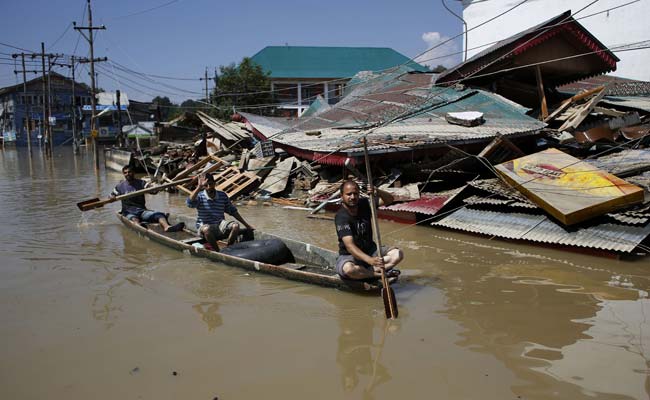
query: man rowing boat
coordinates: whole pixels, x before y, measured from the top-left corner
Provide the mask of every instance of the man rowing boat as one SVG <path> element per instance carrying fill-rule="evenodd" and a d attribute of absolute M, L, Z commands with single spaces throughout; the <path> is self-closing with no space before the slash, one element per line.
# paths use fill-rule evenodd
<path fill-rule="evenodd" d="M 399 272 L 392 269 L 403 260 L 403 252 L 397 248 L 382 248 L 383 257 L 378 256 L 377 246 L 372 237 L 371 212 L 369 199 L 361 198 L 359 186 L 354 180 L 346 180 L 340 187 L 342 205 L 335 217 L 335 222 L 339 247 L 339 255 L 336 265 L 336 271 L 343 278 L 358 280 L 381 277 L 381 267 L 385 268 L 388 277 L 398 276 Z M 381 190 L 377 190 L 379 205 L 390 204 L 394 200 L 390 193 Z M 374 190 L 371 184 L 368 190 Z"/>
<path fill-rule="evenodd" d="M 167 217 L 164 213 L 147 209 L 144 194 L 121 200 L 122 208 L 120 213 L 128 219 L 139 223 L 141 222 L 154 223 L 158 222 L 163 229 L 167 232 L 174 232 L 182 230 L 185 226 L 182 222 L 172 226 L 168 222 Z M 121 181 L 113 190 L 110 195 L 111 199 L 115 199 L 117 196 L 144 189 L 147 186 L 143 180 L 135 178 L 133 169 L 128 165 L 121 169 L 126 180 Z M 158 192 L 150 192 L 154 194 Z"/>

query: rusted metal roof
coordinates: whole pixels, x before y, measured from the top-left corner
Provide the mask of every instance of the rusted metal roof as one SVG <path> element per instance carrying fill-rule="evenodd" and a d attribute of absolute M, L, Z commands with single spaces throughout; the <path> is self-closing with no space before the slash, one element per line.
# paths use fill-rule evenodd
<path fill-rule="evenodd" d="M 567 231 L 543 215 L 538 215 L 518 213 L 503 213 L 462 208 L 430 225 L 502 238 L 522 240 L 549 244 L 589 248 L 628 253 L 633 251 L 650 233 L 650 224 L 642 227 L 606 223 L 572 231 Z"/>
<path fill-rule="evenodd" d="M 490 179 L 483 179 L 470 181 L 468 184 L 473 187 L 492 194 L 508 199 L 515 200 L 522 203 L 529 204 L 532 208 L 537 208 L 537 206 L 528 200 L 525 196 L 515 189 L 505 184 L 504 182 L 497 178 L 492 178 Z"/>
<path fill-rule="evenodd" d="M 425 150 L 450 144 L 463 144 L 490 141 L 496 134 L 507 135 L 527 135 L 538 132 L 545 124 L 526 115 L 527 109 L 500 96 L 483 90 L 436 87 L 432 85 L 433 74 L 412 74 L 400 68 L 380 74 L 366 74 L 361 77 L 355 77 L 349 84 L 350 90 L 340 102 L 324 110 L 310 109 L 309 117 L 291 121 L 281 121 L 246 113 L 239 113 L 246 119 L 254 133 L 262 139 L 268 138 L 291 154 L 300 157 L 327 164 L 342 164 L 346 158 L 358 158 L 362 153 L 362 146 L 358 139 L 372 125 L 382 125 L 368 135 L 370 155 L 375 157 L 386 154 L 407 153 L 411 158 L 413 149 Z M 484 113 L 485 123 L 474 128 L 449 124 L 444 117 L 446 112 L 476 111 Z"/>
<path fill-rule="evenodd" d="M 432 193 L 420 193 L 420 199 L 408 202 L 379 207 L 381 209 L 395 211 L 418 213 L 428 215 L 434 215 L 439 211 L 450 201 L 464 189 L 464 187 L 454 189 L 442 192 Z"/>
<path fill-rule="evenodd" d="M 600 86 L 605 86 L 605 96 L 650 96 L 650 82 L 623 78 L 610 75 L 602 75 L 578 81 L 558 87 L 559 91 L 572 94 L 577 94 L 581 92 L 590 90 Z"/>
<path fill-rule="evenodd" d="M 530 209 L 540 209 L 535 205 L 528 202 L 523 202 L 517 201 L 510 199 L 502 199 L 495 197 L 486 197 L 478 196 L 474 195 L 467 198 L 462 201 L 466 204 L 476 206 L 484 205 L 495 206 L 499 206 L 516 207 Z"/>

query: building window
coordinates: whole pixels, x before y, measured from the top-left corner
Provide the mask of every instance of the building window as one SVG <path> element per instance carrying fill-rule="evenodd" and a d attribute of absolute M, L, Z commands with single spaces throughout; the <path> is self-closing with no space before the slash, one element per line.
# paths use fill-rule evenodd
<path fill-rule="evenodd" d="M 275 91 L 274 94 L 277 102 L 282 103 L 287 103 L 294 104 L 298 102 L 297 88 L 298 88 L 297 84 L 279 84 L 275 83 L 273 86 Z"/>
<path fill-rule="evenodd" d="M 303 104 L 310 104 L 315 101 L 318 95 L 324 96 L 324 88 L 322 83 L 303 83 L 301 86 L 301 95 Z"/>

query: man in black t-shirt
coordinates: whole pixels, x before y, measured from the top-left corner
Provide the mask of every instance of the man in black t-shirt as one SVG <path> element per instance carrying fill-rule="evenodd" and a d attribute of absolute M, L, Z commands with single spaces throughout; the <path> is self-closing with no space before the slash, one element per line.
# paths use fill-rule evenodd
<path fill-rule="evenodd" d="M 355 181 L 347 180 L 340 186 L 342 205 L 335 217 L 335 222 L 339 247 L 339 255 L 336 266 L 337 273 L 343 278 L 359 280 L 360 279 L 376 278 L 381 276 L 381 267 L 384 267 L 389 276 L 395 275 L 397 271 L 391 271 L 393 267 L 403 260 L 403 252 L 398 248 L 382 249 L 383 258 L 378 257 L 377 246 L 373 241 L 370 202 L 366 199 L 361 199 L 359 187 Z M 379 205 L 390 204 L 394 198 L 388 193 L 378 189 Z"/>

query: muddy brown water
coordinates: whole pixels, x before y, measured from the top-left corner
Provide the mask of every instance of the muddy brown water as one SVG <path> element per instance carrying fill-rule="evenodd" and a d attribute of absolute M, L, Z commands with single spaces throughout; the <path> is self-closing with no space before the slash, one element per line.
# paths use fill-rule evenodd
<path fill-rule="evenodd" d="M 87 198 L 106 196 L 122 174 L 92 168 L 92 155 L 73 156 L 70 148 L 62 147 L 48 160 L 35 150 L 31 163 L 25 150 L 6 149 L 0 153 L 0 399 L 344 399 L 647 399 L 650 391 L 647 348 L 650 344 L 649 306 L 650 260 L 620 261 L 488 239 L 432 228 L 381 222 L 383 242 L 404 248 L 403 281 L 394 287 L 401 318 L 387 324 L 379 297 L 341 292 L 247 272 L 183 254 L 144 239 L 124 227 L 114 216 L 118 204 L 82 213 L 74 205 Z M 336 244 L 332 221 L 305 219 L 305 211 L 242 204 L 239 211 L 258 228 L 334 249 Z M 147 197 L 150 208 L 192 215 L 180 195 L 165 193 Z"/>

